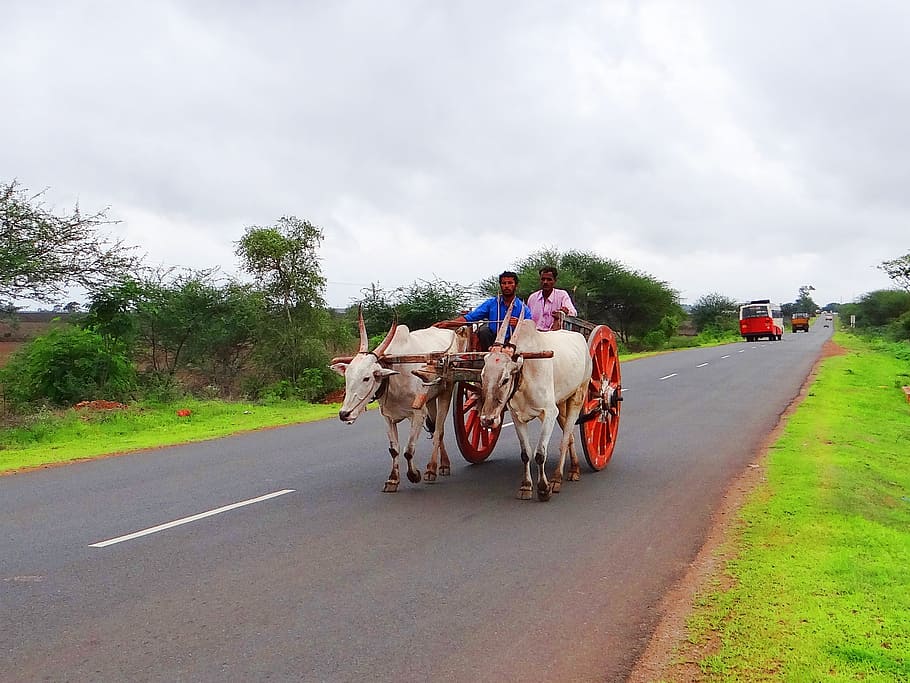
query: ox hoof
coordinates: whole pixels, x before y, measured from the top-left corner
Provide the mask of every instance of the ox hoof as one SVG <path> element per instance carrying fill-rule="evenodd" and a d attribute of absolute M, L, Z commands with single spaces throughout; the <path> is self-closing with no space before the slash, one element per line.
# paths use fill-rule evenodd
<path fill-rule="evenodd" d="M 553 493 L 560 493 L 561 487 L 561 482 L 557 481 L 553 481 L 550 485 L 550 492 Z"/>
<path fill-rule="evenodd" d="M 424 474 L 424 480 L 428 483 L 435 483 L 437 477 L 436 473 L 428 469 Z"/>
<path fill-rule="evenodd" d="M 580 479 L 580 473 L 578 472 L 569 472 L 567 479 L 570 481 L 579 481 Z"/>
<path fill-rule="evenodd" d="M 538 495 L 538 501 L 544 502 L 549 501 L 551 496 L 551 486 L 540 484 L 537 491 Z"/>
<path fill-rule="evenodd" d="M 530 488 L 521 488 L 518 493 L 518 499 L 523 500 L 530 500 L 532 496 L 532 492 Z"/>
<path fill-rule="evenodd" d="M 410 482 L 415 483 L 419 483 L 421 480 L 421 474 L 419 470 L 415 470 L 413 471 L 408 471 L 407 476 Z"/>
<path fill-rule="evenodd" d="M 449 466 L 441 466 L 439 470 L 440 477 L 441 476 L 450 476 L 451 474 L 451 470 Z"/>
<path fill-rule="evenodd" d="M 398 489 L 398 482 L 389 480 L 385 484 L 383 490 L 384 493 L 397 493 Z"/>

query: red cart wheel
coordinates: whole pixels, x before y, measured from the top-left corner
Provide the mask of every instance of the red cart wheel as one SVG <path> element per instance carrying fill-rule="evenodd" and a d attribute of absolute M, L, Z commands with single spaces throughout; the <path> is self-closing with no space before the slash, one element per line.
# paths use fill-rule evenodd
<path fill-rule="evenodd" d="M 453 413 L 453 424 L 457 444 L 462 455 L 469 463 L 476 464 L 484 461 L 491 453 L 498 439 L 501 429 L 501 424 L 493 429 L 482 428 L 480 424 L 480 386 L 474 383 L 461 381 L 457 384 L 455 391 Z"/>
<path fill-rule="evenodd" d="M 616 339 L 614 333 L 608 326 L 598 325 L 591 333 L 588 339 L 588 347 L 593 363 L 592 373 L 585 402 L 581 413 L 583 421 L 581 425 L 582 447 L 589 466 L 596 471 L 602 470 L 612 457 L 617 437 L 622 397 L 621 392 L 621 378 Z"/>

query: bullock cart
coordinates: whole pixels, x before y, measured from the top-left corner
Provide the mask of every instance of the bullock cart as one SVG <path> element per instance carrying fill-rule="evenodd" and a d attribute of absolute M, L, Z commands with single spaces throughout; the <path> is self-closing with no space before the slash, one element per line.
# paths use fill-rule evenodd
<path fill-rule="evenodd" d="M 579 332 L 585 337 L 592 362 L 592 370 L 583 407 L 579 419 L 583 452 L 590 467 L 596 471 L 602 470 L 612 457 L 617 437 L 622 397 L 620 367 L 615 333 L 607 325 L 596 325 L 578 318 L 566 316 L 563 321 L 563 329 Z M 481 392 L 480 378 L 485 352 L 470 350 L 466 352 L 439 354 L 424 358 L 426 366 L 412 372 L 428 382 L 443 381 L 455 384 L 453 400 L 453 424 L 457 444 L 463 457 L 470 463 L 482 463 L 493 451 L 501 430 L 501 423 L 493 428 L 486 428 L 481 425 L 480 414 Z M 552 357 L 552 350 L 521 354 L 527 359 Z M 472 335 L 471 349 L 477 349 L 476 335 Z M 418 358 L 402 358 L 401 361 L 414 361 Z"/>

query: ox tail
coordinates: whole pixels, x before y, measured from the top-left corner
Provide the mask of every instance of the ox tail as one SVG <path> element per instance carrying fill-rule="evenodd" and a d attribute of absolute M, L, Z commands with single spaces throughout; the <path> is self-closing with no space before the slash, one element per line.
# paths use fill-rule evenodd
<path fill-rule="evenodd" d="M 435 422 L 432 417 L 427 414 L 424 421 L 424 428 L 428 433 L 433 434 L 435 431 Z"/>

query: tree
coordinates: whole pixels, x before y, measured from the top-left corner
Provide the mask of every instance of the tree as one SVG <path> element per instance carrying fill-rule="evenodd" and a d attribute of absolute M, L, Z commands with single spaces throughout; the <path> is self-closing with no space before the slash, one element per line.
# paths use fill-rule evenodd
<path fill-rule="evenodd" d="M 812 285 L 805 285 L 798 288 L 799 296 L 795 303 L 795 309 L 791 312 L 803 312 L 813 314 L 819 308 L 813 300 L 808 292 L 816 290 Z"/>
<path fill-rule="evenodd" d="M 48 402 L 54 405 L 71 405 L 81 400 L 102 399 L 124 399 L 134 387 L 135 374 L 132 365 L 123 353 L 107 349 L 99 334 L 93 331 L 71 327 L 64 327 L 35 338 L 15 353 L 6 366 L 0 370 L 0 380 L 5 400 L 18 409 L 31 403 Z"/>
<path fill-rule="evenodd" d="M 163 378 L 165 385 L 171 385 L 178 370 L 188 368 L 202 372 L 210 384 L 229 386 L 252 353 L 256 337 L 265 316 L 266 306 L 263 296 L 250 286 L 229 282 L 224 286 L 216 281 L 214 270 L 188 271 L 164 270 L 145 270 L 141 275 L 91 292 L 91 304 L 83 325 L 99 332 L 110 347 L 120 349 L 147 370 Z"/>
<path fill-rule="evenodd" d="M 135 267 L 138 261 L 120 241 L 110 242 L 98 233 L 98 227 L 115 223 L 107 219 L 106 210 L 84 216 L 77 205 L 72 214 L 56 215 L 44 207 L 42 200 L 43 192 L 32 195 L 14 181 L 0 185 L 0 304 L 8 306 L 11 300 L 23 298 L 50 302 L 71 286 L 90 288 L 122 275 Z"/>
<path fill-rule="evenodd" d="M 307 221 L 291 216 L 281 218 L 271 227 L 248 226 L 244 235 L 236 244 L 235 254 L 240 258 L 242 268 L 254 276 L 263 290 L 274 302 L 279 303 L 289 316 L 294 307 L 324 308 L 323 294 L 326 282 L 322 274 L 317 252 L 323 238 L 322 230 Z"/>
<path fill-rule="evenodd" d="M 709 293 L 697 299 L 690 309 L 689 313 L 696 330 L 701 332 L 708 328 L 714 328 L 720 330 L 737 329 L 737 316 L 738 304 L 736 300 L 718 293 Z"/>
<path fill-rule="evenodd" d="M 473 288 L 466 288 L 462 285 L 437 278 L 431 280 L 417 280 L 409 285 L 397 288 L 391 292 L 387 292 L 376 285 L 361 290 L 361 299 L 356 302 L 362 311 L 366 328 L 371 337 L 384 337 L 393 322 L 403 324 L 414 330 L 426 328 L 441 320 L 450 319 L 460 314 L 468 305 L 474 294 Z"/>
<path fill-rule="evenodd" d="M 553 265 L 559 269 L 558 287 L 569 290 L 581 318 L 597 323 L 605 323 L 611 326 L 623 342 L 628 343 L 631 337 L 641 338 L 653 331 L 663 332 L 673 327 L 673 321 L 680 321 L 683 315 L 678 293 L 663 282 L 645 273 L 632 271 L 619 262 L 587 252 L 573 251 L 562 253 L 552 247 L 536 252 L 516 262 L 514 268 L 520 277 L 518 294 L 523 299 L 538 288 L 538 269 L 544 265 Z M 497 275 L 481 281 L 480 290 L 491 294 L 499 291 Z"/>
<path fill-rule="evenodd" d="M 882 270 L 899 286 L 906 291 L 910 291 L 910 252 L 904 255 L 895 259 L 884 261 L 877 267 Z"/>
<path fill-rule="evenodd" d="M 257 356 L 284 380 L 295 386 L 302 377 L 310 378 L 316 371 L 328 377 L 328 344 L 322 333 L 332 328 L 323 298 L 325 279 L 322 275 L 317 250 L 323 238 L 322 229 L 308 222 L 292 216 L 280 218 L 273 227 L 248 227 L 243 237 L 237 242 L 235 253 L 240 258 L 242 268 L 254 276 L 272 309 L 281 311 L 281 317 L 268 317 L 260 332 Z"/>
<path fill-rule="evenodd" d="M 910 292 L 898 290 L 877 290 L 863 295 L 856 304 L 844 305 L 839 312 L 843 315 L 856 315 L 857 327 L 883 327 L 892 323 L 910 311 Z"/>

